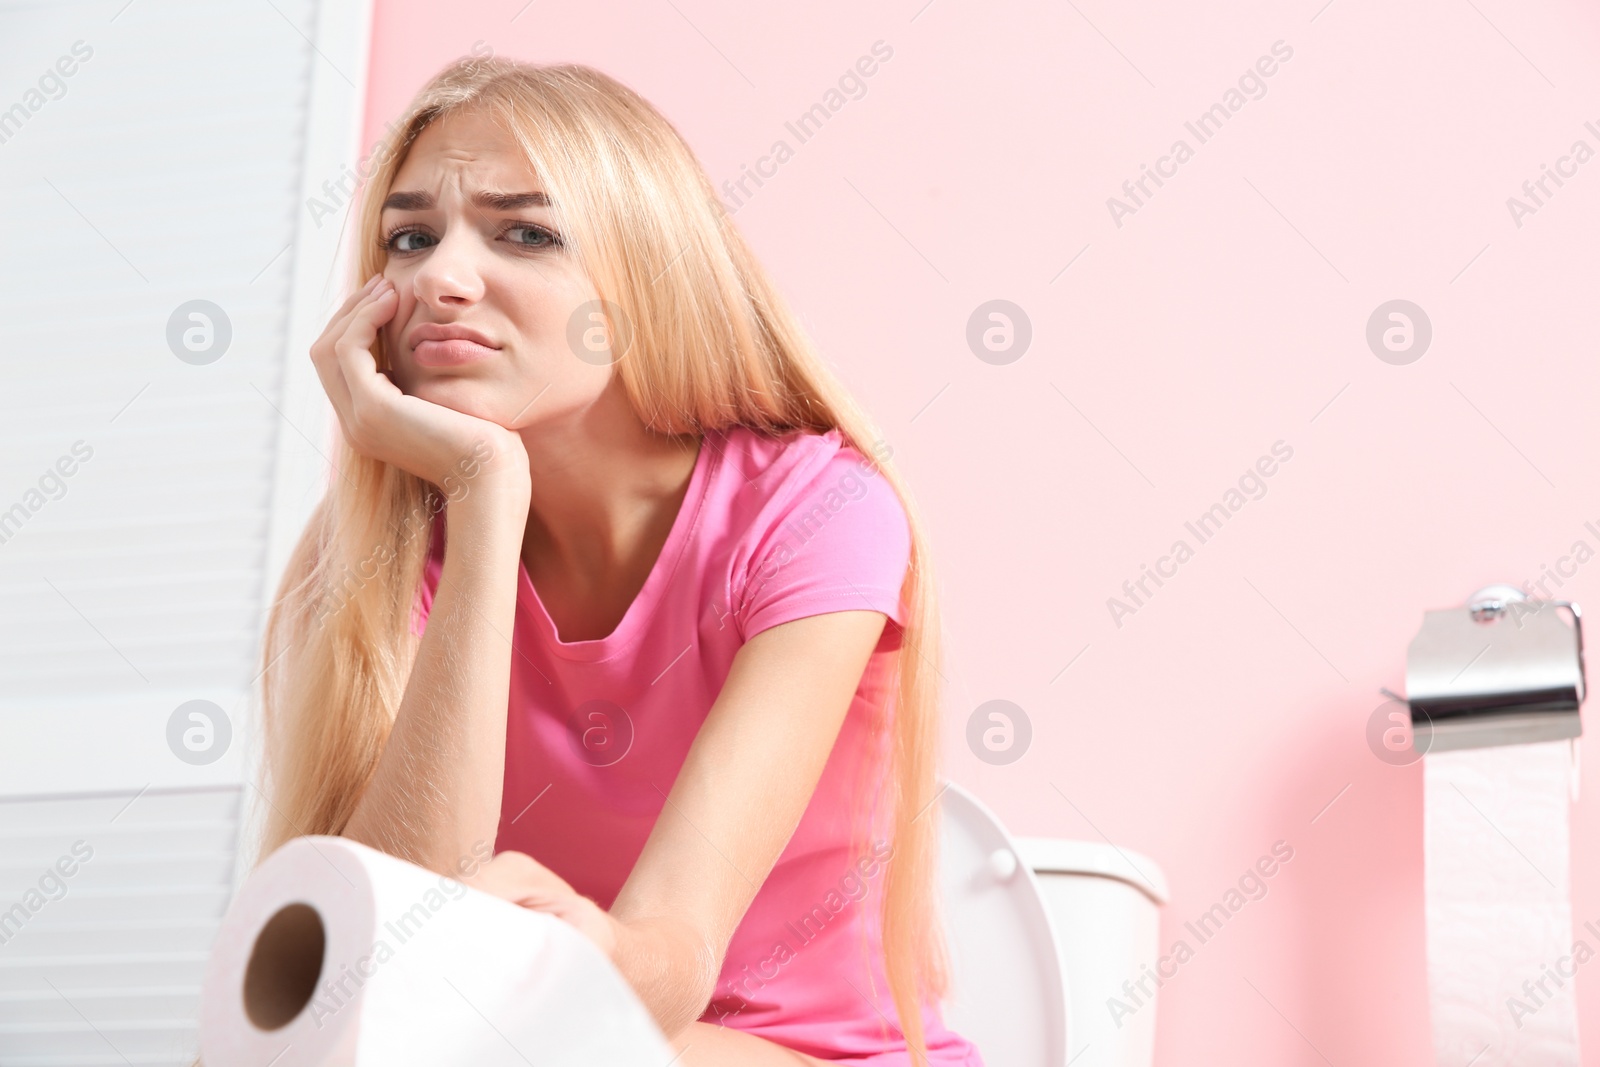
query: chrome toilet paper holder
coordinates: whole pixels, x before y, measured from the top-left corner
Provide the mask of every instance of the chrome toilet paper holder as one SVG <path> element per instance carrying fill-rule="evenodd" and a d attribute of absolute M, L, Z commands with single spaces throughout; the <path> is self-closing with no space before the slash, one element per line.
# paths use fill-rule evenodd
<path fill-rule="evenodd" d="M 1521 590 L 1505 584 L 1481 588 L 1463 606 L 1425 612 L 1423 623 L 1407 649 L 1406 696 L 1380 691 L 1410 708 L 1414 751 L 1421 753 L 1559 740 L 1582 736 L 1580 708 L 1586 694 L 1580 607 L 1571 601 L 1529 599 Z M 1569 626 L 1559 612 L 1567 608 L 1573 620 Z"/>

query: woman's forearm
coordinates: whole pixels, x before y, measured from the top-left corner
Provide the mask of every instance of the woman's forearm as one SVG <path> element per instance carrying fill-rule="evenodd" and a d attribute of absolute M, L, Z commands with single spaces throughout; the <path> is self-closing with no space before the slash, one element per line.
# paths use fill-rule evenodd
<path fill-rule="evenodd" d="M 377 766 L 342 835 L 426 867 L 453 875 L 458 862 L 473 855 L 475 844 L 495 842 L 501 807 L 512 634 L 515 615 L 518 568 L 527 515 L 527 496 L 517 490 L 475 484 L 470 493 L 448 506 L 445 557 L 427 623 L 395 721 Z"/>

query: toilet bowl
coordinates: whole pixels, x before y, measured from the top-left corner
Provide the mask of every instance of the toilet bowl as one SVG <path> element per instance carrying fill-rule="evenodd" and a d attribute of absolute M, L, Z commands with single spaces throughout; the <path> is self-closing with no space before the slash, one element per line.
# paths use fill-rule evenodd
<path fill-rule="evenodd" d="M 1151 859 L 1131 850 L 1099 842 L 1011 836 L 995 815 L 969 792 L 950 782 L 942 793 L 940 876 L 951 969 L 951 992 L 943 1007 L 946 1026 L 972 1041 L 992 1067 L 1151 1067 L 1156 999 L 1137 990 L 1131 998 L 1124 984 L 1138 981 L 1158 955 L 1159 907 L 1168 899 L 1163 873 Z M 1107 1004 L 1115 996 L 1122 1006 L 1115 1014 Z"/>

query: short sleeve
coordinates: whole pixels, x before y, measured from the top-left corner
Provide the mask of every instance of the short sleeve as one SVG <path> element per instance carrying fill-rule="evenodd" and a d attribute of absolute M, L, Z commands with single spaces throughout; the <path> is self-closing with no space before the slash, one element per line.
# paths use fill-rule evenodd
<path fill-rule="evenodd" d="M 908 518 L 896 491 L 880 471 L 852 448 L 838 450 L 775 517 L 743 581 L 737 616 L 745 641 L 765 629 L 803 617 L 845 610 L 878 610 L 902 627 L 906 621 L 900 595 L 910 559 L 911 539 Z"/>

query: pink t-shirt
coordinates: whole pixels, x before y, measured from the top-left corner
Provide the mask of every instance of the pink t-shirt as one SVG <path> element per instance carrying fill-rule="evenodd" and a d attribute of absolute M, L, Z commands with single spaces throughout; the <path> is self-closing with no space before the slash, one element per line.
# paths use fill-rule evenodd
<path fill-rule="evenodd" d="M 860 609 L 879 610 L 891 618 L 870 660 L 815 792 L 790 840 L 732 937 L 713 999 L 702 1020 L 739 1028 L 829 1060 L 886 1067 L 909 1063 L 881 960 L 878 917 L 888 836 L 876 802 L 888 740 L 883 714 L 904 615 L 900 597 L 910 553 L 909 525 L 893 486 L 835 430 L 770 437 L 741 425 L 705 434 L 679 514 L 642 589 L 612 634 L 595 640 L 562 642 L 524 567 L 519 565 L 502 812 L 495 849 L 526 851 L 603 907 L 609 909 L 633 866 L 740 646 L 762 630 L 809 615 Z M 981 1065 L 976 1049 L 943 1027 L 936 1005 L 922 1009 L 931 1064 Z M 439 578 L 445 529 L 443 512 L 436 519 L 413 629 L 421 634 Z M 870 812 L 872 845 L 856 846 L 851 813 Z"/>

